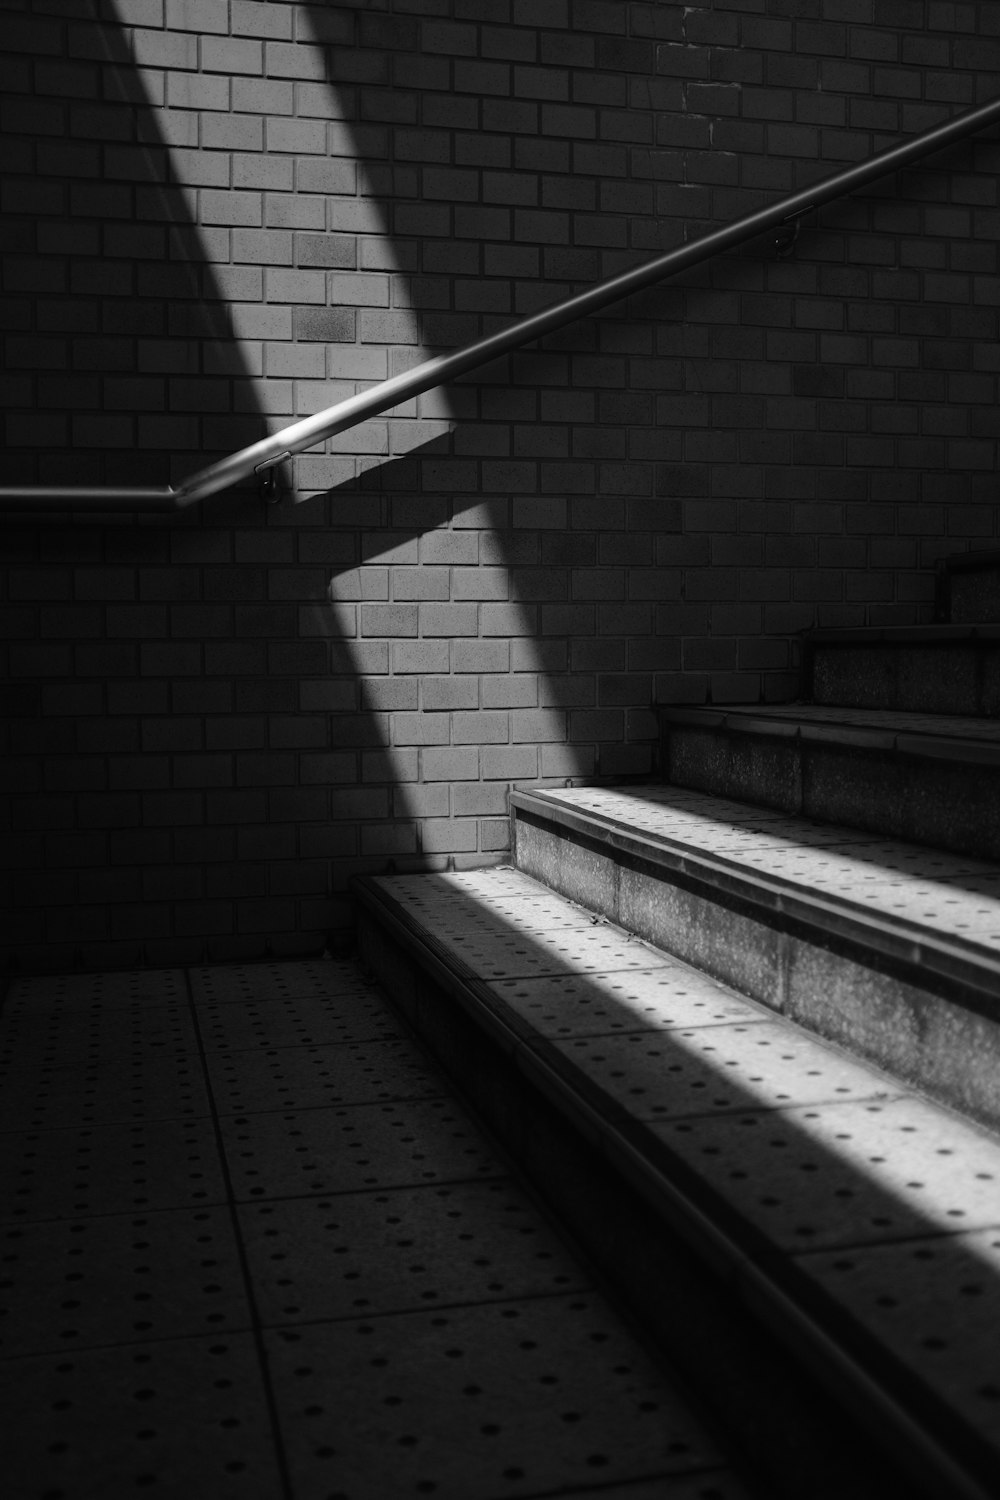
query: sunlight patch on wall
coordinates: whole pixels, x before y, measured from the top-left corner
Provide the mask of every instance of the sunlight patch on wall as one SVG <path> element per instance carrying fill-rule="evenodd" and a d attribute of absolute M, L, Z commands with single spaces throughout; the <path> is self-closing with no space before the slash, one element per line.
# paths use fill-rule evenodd
<path fill-rule="evenodd" d="M 309 540 L 314 562 L 297 583 L 299 635 L 328 642 L 329 671 L 300 681 L 302 711 L 326 716 L 332 815 L 358 837 L 344 842 L 343 881 L 358 868 L 356 860 L 495 863 L 507 846 L 506 788 L 586 775 L 593 759 L 573 745 L 558 639 L 542 639 L 540 605 L 521 598 L 524 552 L 534 525 L 551 526 L 543 500 L 481 491 L 489 425 L 466 430 L 469 452 L 430 458 L 427 446 L 447 438 L 462 413 L 475 419 L 479 396 L 469 389 L 431 391 L 295 460 L 297 501 L 342 490 L 331 499 L 338 525 Z M 395 159 L 400 138 L 392 125 L 365 122 L 350 75 L 351 36 L 318 35 L 354 21 L 343 11 L 266 10 L 275 39 L 208 35 L 203 10 L 190 6 L 191 32 L 123 28 L 168 145 L 172 178 L 194 225 L 206 267 L 202 294 L 212 294 L 251 377 L 242 420 L 273 430 L 371 387 L 482 331 L 481 313 L 455 310 L 457 274 L 449 270 L 448 248 L 406 217 L 420 210 L 419 176 L 407 161 Z M 401 484 L 356 495 L 360 475 L 422 450 L 423 462 Z M 435 274 L 419 259 L 434 244 Z"/>
<path fill-rule="evenodd" d="M 310 415 L 430 357 L 436 351 L 424 345 L 410 273 L 401 263 L 386 220 L 384 196 L 394 169 L 360 159 L 355 127 L 348 118 L 351 91 L 329 78 L 336 42 L 320 43 L 308 29 L 309 21 L 292 7 L 277 7 L 269 21 L 273 37 L 233 37 L 211 34 L 212 17 L 196 5 L 188 7 L 190 31 L 174 19 L 168 33 L 126 24 L 133 9 L 125 0 L 111 0 L 170 158 L 162 172 L 165 202 L 178 191 L 201 248 L 203 296 L 225 296 L 220 316 L 253 379 L 253 395 L 240 403 L 263 417 L 271 433 L 297 418 Z M 436 392 L 353 429 L 297 461 L 297 498 L 333 487 L 450 433 L 453 423 L 448 394 Z"/>

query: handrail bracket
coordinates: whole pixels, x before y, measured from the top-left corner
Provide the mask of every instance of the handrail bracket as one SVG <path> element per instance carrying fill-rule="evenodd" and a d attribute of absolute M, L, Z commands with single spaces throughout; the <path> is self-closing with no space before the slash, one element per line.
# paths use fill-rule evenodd
<path fill-rule="evenodd" d="M 777 258 L 787 258 L 793 251 L 799 240 L 803 218 L 814 210 L 815 205 L 810 204 L 795 213 L 790 215 L 777 226 L 774 242 Z"/>
<path fill-rule="evenodd" d="M 259 485 L 261 497 L 269 504 L 277 504 L 280 499 L 280 492 L 278 480 L 278 467 L 292 456 L 291 452 L 285 451 L 272 457 L 267 458 L 254 466 L 254 471 L 259 477 Z"/>

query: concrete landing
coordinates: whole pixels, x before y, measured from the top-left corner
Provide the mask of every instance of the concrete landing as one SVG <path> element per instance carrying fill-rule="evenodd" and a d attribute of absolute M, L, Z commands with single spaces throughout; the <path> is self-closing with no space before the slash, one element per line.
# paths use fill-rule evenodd
<path fill-rule="evenodd" d="M 464 1109 L 379 991 L 351 963 L 319 961 L 24 980 L 10 990 L 0 1021 L 0 1242 L 3 1248 L 0 1299 L 0 1488 L 9 1500 L 105 1500 L 141 1492 L 205 1500 L 381 1500 L 424 1495 L 457 1500 L 599 1495 L 613 1500 L 750 1500 L 747 1490 L 690 1403 L 621 1318 Z"/>

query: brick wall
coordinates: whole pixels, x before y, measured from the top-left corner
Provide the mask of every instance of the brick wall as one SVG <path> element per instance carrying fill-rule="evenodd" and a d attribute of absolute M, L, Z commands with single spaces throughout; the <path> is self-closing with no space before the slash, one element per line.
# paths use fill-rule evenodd
<path fill-rule="evenodd" d="M 174 517 L 3 518 L 9 951 L 27 967 L 144 963 L 317 950 L 350 919 L 345 883 L 353 871 L 495 862 L 505 849 L 505 793 L 512 782 L 647 774 L 655 765 L 655 703 L 786 697 L 794 690 L 794 633 L 815 623 L 858 624 L 926 618 L 935 556 L 995 539 L 998 144 L 985 137 L 808 219 L 790 256 L 760 243 L 578 325 L 288 465 L 279 507 L 246 489 Z M 407 0 L 315 6 L 228 0 L 10 0 L 3 7 L 5 409 L 10 413 L 4 481 L 160 484 L 435 352 L 462 343 L 1000 91 L 1000 8 L 934 0 Z"/>

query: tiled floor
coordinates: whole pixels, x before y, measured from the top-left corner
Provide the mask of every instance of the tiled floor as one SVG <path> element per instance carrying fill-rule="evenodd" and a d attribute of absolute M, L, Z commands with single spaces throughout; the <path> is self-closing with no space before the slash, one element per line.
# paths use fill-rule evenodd
<path fill-rule="evenodd" d="M 387 1500 L 407 1496 L 478 1500 L 558 1494 L 565 1500 L 742 1500 L 746 1493 L 693 1413 L 608 1306 L 396 1021 L 384 998 L 347 962 L 315 961 L 245 967 L 22 980 L 9 994 L 0 1022 L 0 1482 L 4 1500 L 113 1500 L 136 1493 L 218 1500 Z"/>

